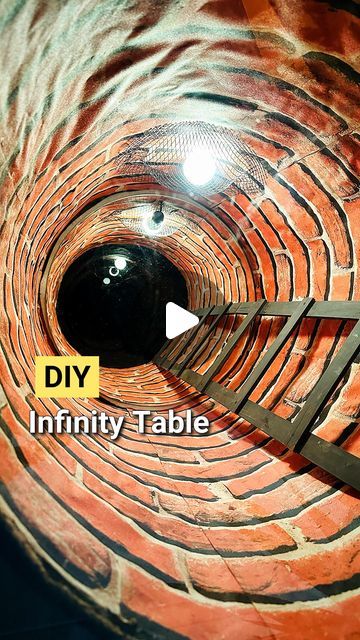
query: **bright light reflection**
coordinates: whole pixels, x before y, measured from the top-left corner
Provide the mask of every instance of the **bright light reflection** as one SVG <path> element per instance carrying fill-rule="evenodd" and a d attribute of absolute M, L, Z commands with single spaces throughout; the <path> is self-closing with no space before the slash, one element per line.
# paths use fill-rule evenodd
<path fill-rule="evenodd" d="M 126 268 L 127 262 L 126 258 L 122 257 L 124 256 L 120 256 L 116 258 L 114 262 L 115 267 L 120 270 L 124 270 Z"/>
<path fill-rule="evenodd" d="M 143 229 L 146 234 L 150 236 L 154 236 L 158 235 L 158 234 L 161 229 L 163 225 L 163 223 L 154 223 L 152 218 L 151 216 L 149 217 L 144 219 L 143 222 Z"/>
<path fill-rule="evenodd" d="M 192 150 L 186 157 L 183 166 L 183 173 L 189 182 L 197 186 L 201 186 L 207 184 L 214 177 L 216 170 L 216 165 L 213 157 L 208 149 L 199 147 Z"/>

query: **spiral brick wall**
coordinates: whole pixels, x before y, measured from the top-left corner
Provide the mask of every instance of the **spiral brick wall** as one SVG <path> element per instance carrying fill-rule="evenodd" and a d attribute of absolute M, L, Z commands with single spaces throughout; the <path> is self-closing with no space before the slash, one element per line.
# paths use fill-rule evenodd
<path fill-rule="evenodd" d="M 102 370 L 100 400 L 36 399 L 34 395 L 34 356 L 74 353 L 61 334 L 55 314 L 56 295 L 65 266 L 88 247 L 104 242 L 143 242 L 159 250 L 176 264 L 187 281 L 191 308 L 247 300 L 295 300 L 310 295 L 319 300 L 359 300 L 359 103 L 359 6 L 357 2 L 282 0 L 235 3 L 229 0 L 169 2 L 68 1 L 64 3 L 13 0 L 0 8 L 2 70 L 1 97 L 1 357 L 0 508 L 2 517 L 48 578 L 109 626 L 127 637 L 215 639 L 260 638 L 357 638 L 360 634 L 359 597 L 359 500 L 355 492 L 152 363 L 136 369 Z M 182 213 L 193 223 L 179 236 L 144 240 L 120 224 L 111 202 L 98 202 L 114 194 L 156 188 L 146 180 L 118 175 L 115 160 L 127 137 L 170 119 L 207 119 L 242 131 L 243 138 L 261 158 L 267 173 L 266 192 L 253 203 L 242 193 L 233 202 L 223 193 L 209 200 L 188 198 Z M 350 330 L 351 322 L 304 320 L 251 396 L 286 419 L 294 416 Z M 101 436 L 32 436 L 27 432 L 30 408 L 45 416 L 62 407 L 77 415 L 100 409 L 128 418 L 121 438 L 114 443 Z M 359 365 L 354 363 L 321 416 L 316 432 L 359 455 Z M 209 416 L 212 428 L 207 436 L 139 436 L 130 410 L 141 407 L 165 414 L 169 407 Z M 283 321 L 264 317 L 244 339 L 216 378 L 236 390 L 278 333 Z M 229 316 L 218 328 L 193 368 L 203 373 L 239 321 Z"/>

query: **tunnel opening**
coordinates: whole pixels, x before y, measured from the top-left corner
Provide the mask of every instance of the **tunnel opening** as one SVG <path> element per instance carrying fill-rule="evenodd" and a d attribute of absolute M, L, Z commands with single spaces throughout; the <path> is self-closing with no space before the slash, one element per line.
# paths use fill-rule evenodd
<path fill-rule="evenodd" d="M 188 299 L 185 280 L 179 270 L 161 253 L 148 247 L 136 245 L 107 244 L 90 249 L 75 260 L 66 271 L 61 282 L 56 308 L 60 327 L 66 339 L 81 355 L 99 355 L 101 366 L 115 368 L 128 368 L 148 363 L 161 348 L 166 340 L 165 329 L 165 306 L 170 300 L 183 307 L 187 306 Z"/>

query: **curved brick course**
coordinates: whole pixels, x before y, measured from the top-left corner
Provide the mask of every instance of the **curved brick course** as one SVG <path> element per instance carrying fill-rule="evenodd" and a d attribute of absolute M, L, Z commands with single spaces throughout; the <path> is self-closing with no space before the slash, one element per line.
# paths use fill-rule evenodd
<path fill-rule="evenodd" d="M 259 3 L 220 1 L 118 3 L 113 1 L 57 4 L 35 0 L 3 6 L 0 21 L 4 73 L 1 88 L 1 253 L 2 257 L 0 375 L 2 384 L 0 450 L 0 512 L 32 556 L 51 573 L 51 578 L 108 625 L 129 637 L 210 640 L 217 638 L 354 639 L 360 633 L 359 598 L 359 503 L 357 493 L 152 363 L 128 370 L 102 370 L 100 400 L 36 399 L 33 392 L 35 355 L 74 354 L 59 330 L 55 313 L 56 295 L 66 264 L 98 241 L 138 242 L 136 234 L 121 225 L 112 205 L 98 202 L 118 192 L 154 189 L 148 178 L 119 176 L 115 160 L 128 137 L 176 117 L 205 119 L 242 129 L 245 142 L 262 158 L 267 175 L 266 192 L 251 203 L 243 193 L 233 201 L 223 193 L 198 203 L 189 197 L 183 214 L 193 223 L 179 235 L 145 241 L 163 253 L 185 274 L 191 307 L 260 299 L 287 301 L 311 295 L 318 300 L 359 300 L 359 135 L 358 4 L 354 2 L 286 0 Z M 351 323 L 305 319 L 287 343 L 250 397 L 285 418 L 294 416 L 351 329 Z M 79 415 L 97 409 L 128 417 L 121 439 L 112 443 L 103 436 L 33 436 L 28 433 L 29 409 L 41 414 L 55 413 L 60 407 Z M 316 433 L 359 455 L 359 365 L 354 363 L 321 416 Z M 284 321 L 263 317 L 243 339 L 215 379 L 236 391 L 260 356 L 271 344 Z M 211 422 L 210 434 L 172 437 L 138 434 L 131 409 L 144 407 L 163 414 L 170 408 L 207 415 Z M 193 368 L 203 374 L 241 319 L 229 317 L 222 321 Z"/>

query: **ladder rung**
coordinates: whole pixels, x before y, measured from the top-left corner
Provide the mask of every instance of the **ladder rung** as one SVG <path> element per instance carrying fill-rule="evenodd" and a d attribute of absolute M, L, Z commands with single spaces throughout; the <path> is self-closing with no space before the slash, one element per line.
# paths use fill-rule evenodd
<path fill-rule="evenodd" d="M 224 348 L 220 352 L 214 362 L 206 373 L 202 376 L 198 386 L 199 390 L 204 391 L 209 383 L 221 369 L 225 361 L 229 356 L 242 336 L 251 324 L 266 302 L 263 298 L 254 304 L 243 321 L 228 341 Z"/>
<path fill-rule="evenodd" d="M 192 359 L 195 355 L 199 355 L 206 341 L 210 335 L 224 316 L 229 307 L 232 304 L 231 303 L 222 306 L 222 309 L 218 315 L 214 317 L 207 330 L 204 334 L 199 342 L 195 345 L 195 349 L 189 353 L 183 362 L 179 365 L 174 367 L 174 371 L 176 374 L 180 374 L 186 369 L 188 364 Z M 205 316 L 210 315 L 211 311 Z"/>
<path fill-rule="evenodd" d="M 299 302 L 296 309 L 284 326 L 259 363 L 241 387 L 238 393 L 232 409 L 237 412 L 245 401 L 246 401 L 257 383 L 263 375 L 269 366 L 278 354 L 295 327 L 301 320 L 309 308 L 313 303 L 313 298 L 306 298 Z"/>

